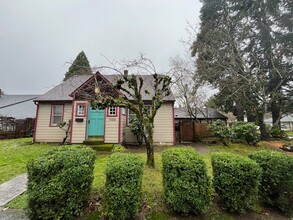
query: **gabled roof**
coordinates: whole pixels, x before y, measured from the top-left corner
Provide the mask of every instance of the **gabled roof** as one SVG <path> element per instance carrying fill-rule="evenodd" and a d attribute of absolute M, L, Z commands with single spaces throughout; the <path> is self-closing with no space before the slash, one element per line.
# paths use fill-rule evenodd
<path fill-rule="evenodd" d="M 91 77 L 94 77 L 94 75 L 82 75 L 78 76 L 74 76 L 65 81 L 53 88 L 43 95 L 34 100 L 35 101 L 71 101 L 73 98 L 69 95 L 72 94 L 78 89 L 86 82 L 90 80 Z M 144 80 L 144 84 L 142 90 L 142 94 L 143 100 L 151 100 L 151 96 L 143 92 L 147 89 L 148 89 L 150 93 L 154 92 L 155 91 L 151 90 L 153 86 L 152 85 L 154 81 L 153 77 L 150 75 L 140 75 L 143 79 Z M 119 75 L 102 75 L 105 79 L 109 81 L 112 85 L 116 85 L 117 79 L 119 79 Z M 172 93 L 170 95 L 164 98 L 165 101 L 174 101 L 175 99 Z M 133 100 L 131 97 L 122 91 L 121 91 L 129 100 Z"/>
<path fill-rule="evenodd" d="M 34 100 L 35 101 L 71 101 L 72 99 L 73 98 L 69 95 L 72 93 L 84 83 L 92 77 L 94 76 L 92 75 L 80 75 L 78 76 L 74 76 L 65 81 L 58 85 L 53 88 L 47 92 L 43 95 Z"/>
<path fill-rule="evenodd" d="M 36 99 L 39 95 L 1 95 L 0 98 L 0 116 L 9 117 L 13 117 L 17 119 L 32 118 L 34 118 L 36 113 L 36 107 L 32 100 Z"/>
<path fill-rule="evenodd" d="M 228 118 L 214 109 L 212 108 L 207 108 L 201 111 L 205 114 L 203 114 L 200 112 L 197 113 L 196 118 L 199 119 L 207 119 L 205 118 L 212 119 L 226 119 Z M 190 116 L 187 111 L 186 108 L 174 108 L 174 111 L 175 119 L 187 119 L 185 118 L 189 119 L 190 117 Z"/>
<path fill-rule="evenodd" d="M 152 75 L 137 75 L 137 77 L 142 77 L 144 84 L 143 82 L 142 93 L 142 99 L 146 101 L 151 101 L 153 97 L 150 95 L 154 93 L 153 85 L 154 83 L 154 79 Z M 122 77 L 123 76 L 117 75 L 103 75 L 106 79 L 114 85 L 115 85 L 118 79 Z M 175 101 L 175 98 L 173 94 L 171 92 L 170 95 L 166 97 L 164 97 L 164 101 Z M 133 98 L 131 97 L 126 93 L 122 91 L 121 91 L 129 100 L 133 100 Z M 147 94 L 143 91 L 148 90 L 150 93 L 151 94 Z"/>

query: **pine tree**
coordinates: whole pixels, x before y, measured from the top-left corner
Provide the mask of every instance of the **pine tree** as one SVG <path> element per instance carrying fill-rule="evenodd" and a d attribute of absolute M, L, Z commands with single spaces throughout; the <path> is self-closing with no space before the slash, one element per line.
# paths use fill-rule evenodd
<path fill-rule="evenodd" d="M 73 62 L 71 66 L 69 68 L 68 72 L 66 72 L 65 77 L 63 81 L 64 81 L 70 78 L 75 75 L 88 75 L 92 74 L 92 73 L 89 62 L 84 52 L 82 51 L 81 51 Z"/>

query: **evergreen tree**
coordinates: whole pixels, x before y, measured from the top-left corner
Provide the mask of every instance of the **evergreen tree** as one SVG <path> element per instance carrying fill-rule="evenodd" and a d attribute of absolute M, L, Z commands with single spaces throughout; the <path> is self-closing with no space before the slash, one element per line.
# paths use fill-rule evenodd
<path fill-rule="evenodd" d="M 293 64 L 293 32 L 292 34 L 293 22 L 293 4 L 291 0 L 217 0 L 203 0 L 203 5 L 201 11 L 201 28 L 196 40 L 192 47 L 192 55 L 197 58 L 198 73 L 203 80 L 207 81 L 219 89 L 219 94 L 217 97 L 221 99 L 221 103 L 227 103 L 230 109 L 232 103 L 236 110 L 237 114 L 243 114 L 244 109 L 248 118 L 255 121 L 260 127 L 261 132 L 263 139 L 267 136 L 264 124 L 264 115 L 268 110 L 272 110 L 274 122 L 277 123 L 281 116 L 289 109 L 288 105 L 292 99 L 292 88 L 293 80 L 292 76 Z"/>
<path fill-rule="evenodd" d="M 66 72 L 65 77 L 63 81 L 64 81 L 70 78 L 75 75 L 88 75 L 92 74 L 92 70 L 91 70 L 89 62 L 84 52 L 82 51 L 81 51 L 73 62 L 71 66 L 69 68 L 68 72 Z"/>

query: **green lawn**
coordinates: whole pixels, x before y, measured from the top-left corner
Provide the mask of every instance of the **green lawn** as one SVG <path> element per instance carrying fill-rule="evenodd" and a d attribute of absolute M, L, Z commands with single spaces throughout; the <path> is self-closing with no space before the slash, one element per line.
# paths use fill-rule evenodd
<path fill-rule="evenodd" d="M 145 166 L 142 186 L 143 196 L 143 209 L 148 219 L 178 219 L 179 217 L 172 213 L 165 204 L 163 199 L 162 170 L 161 154 L 164 149 L 170 148 L 170 147 L 155 147 L 155 155 L 156 169 L 151 169 Z M 0 145 L 1 149 L 0 153 L 1 157 L 6 159 L 0 161 L 0 178 L 2 182 L 26 171 L 26 162 L 31 159 L 53 147 L 53 145 L 43 144 L 30 144 L 31 139 L 19 139 L 17 140 L 0 141 Z M 260 142 L 258 147 L 249 146 L 242 144 L 233 144 L 229 146 L 216 145 L 206 146 L 202 145 L 188 146 L 180 146 L 183 147 L 193 148 L 196 150 L 199 148 L 208 148 L 210 152 L 202 154 L 203 158 L 207 165 L 209 174 L 211 176 L 212 172 L 210 156 L 212 152 L 233 152 L 244 156 L 255 151 L 265 149 L 270 149 L 267 142 Z M 105 176 L 104 171 L 111 152 L 97 152 L 97 157 L 95 165 L 93 187 L 92 194 L 103 193 L 105 182 Z M 231 214 L 225 212 L 217 205 L 213 204 L 210 211 L 204 217 L 204 219 L 237 219 Z M 10 208 L 27 208 L 27 194 L 25 193 L 13 200 L 8 206 Z M 137 149 L 128 150 L 128 153 L 132 153 L 136 154 L 146 161 L 146 157 L 145 148 Z M 96 220 L 98 215 L 92 213 L 84 219 L 91 219 L 89 216 Z M 279 216 L 275 217 L 271 219 L 283 219 Z M 247 217 L 247 219 L 254 218 L 252 217 Z"/>
<path fill-rule="evenodd" d="M 48 145 L 32 144 L 32 138 L 20 138 L 22 139 L 1 140 L 0 143 L 0 184 L 22 173 L 26 172 L 26 165 L 28 161 L 34 158 L 40 154 L 48 150 L 52 146 Z"/>

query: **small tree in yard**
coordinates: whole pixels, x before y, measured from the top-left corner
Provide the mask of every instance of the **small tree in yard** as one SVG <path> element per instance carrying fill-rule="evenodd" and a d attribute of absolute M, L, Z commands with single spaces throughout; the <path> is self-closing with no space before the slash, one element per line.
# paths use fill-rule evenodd
<path fill-rule="evenodd" d="M 92 106 L 99 108 L 102 107 L 115 106 L 126 107 L 135 114 L 139 125 L 142 130 L 142 134 L 147 150 L 147 165 L 150 167 L 155 167 L 153 142 L 154 124 L 154 120 L 158 110 L 164 102 L 164 97 L 169 96 L 171 92 L 170 88 L 171 82 L 171 78 L 167 75 L 173 70 L 171 70 L 165 75 L 160 75 L 158 74 L 154 65 L 151 60 L 142 55 L 137 59 L 129 61 L 125 60 L 119 63 L 110 62 L 112 66 L 97 67 L 97 69 L 110 69 L 120 74 L 114 87 L 125 94 L 117 98 L 109 96 L 101 96 L 92 101 Z M 153 82 L 148 85 L 147 89 L 143 90 L 144 80 L 141 75 L 129 75 L 122 72 L 126 69 L 133 70 L 133 72 L 142 73 L 147 73 L 151 75 Z M 149 110 L 143 100 L 143 94 L 150 96 L 151 109 Z M 118 69 L 116 65 L 122 66 Z M 132 101 L 126 97 L 131 97 Z"/>
<path fill-rule="evenodd" d="M 70 133 L 71 121 L 72 120 L 68 120 L 68 122 L 60 122 L 58 125 L 58 127 L 64 131 L 65 133 L 65 138 L 64 136 L 62 143 L 61 141 L 61 145 L 64 145 Z"/>

